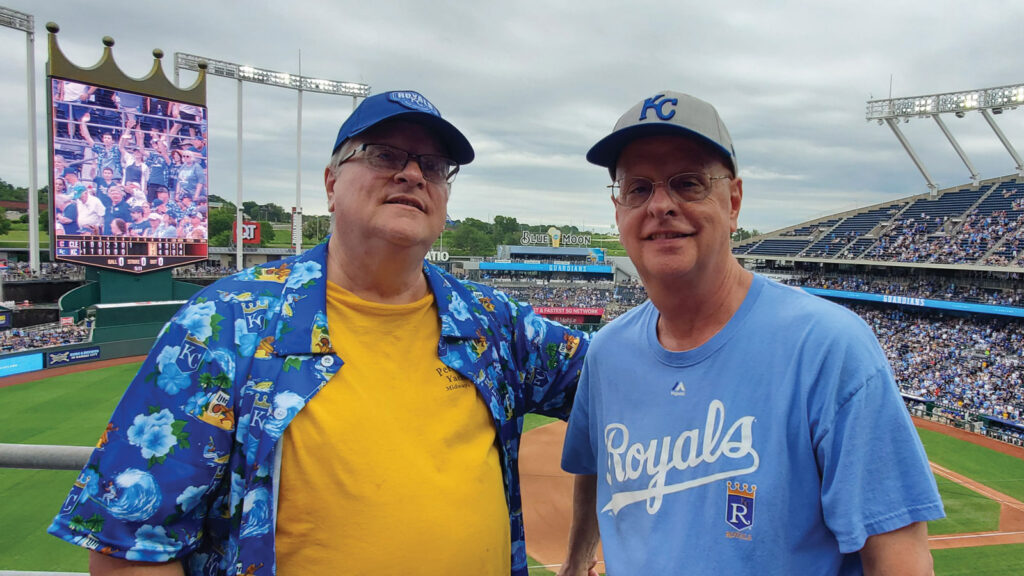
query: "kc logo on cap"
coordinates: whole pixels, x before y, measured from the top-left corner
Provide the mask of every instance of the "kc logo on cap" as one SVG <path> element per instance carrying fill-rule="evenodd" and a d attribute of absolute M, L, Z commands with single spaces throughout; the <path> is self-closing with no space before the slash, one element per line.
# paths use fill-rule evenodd
<path fill-rule="evenodd" d="M 393 102 L 410 109 L 425 112 L 436 116 L 440 116 L 439 111 L 423 96 L 417 92 L 413 91 L 397 91 L 388 93 L 388 99 Z"/>
<path fill-rule="evenodd" d="M 665 98 L 665 94 L 660 94 L 652 98 L 648 98 L 644 101 L 639 119 L 642 121 L 647 119 L 647 114 L 649 110 L 653 110 L 660 120 L 670 120 L 675 114 L 675 107 L 678 103 L 678 98 Z M 673 109 L 666 113 L 665 108 L 665 104 L 671 104 Z"/>
<path fill-rule="evenodd" d="M 615 168 L 621 151 L 635 139 L 667 135 L 698 138 L 723 154 L 734 175 L 737 169 L 736 158 L 730 135 L 716 109 L 709 103 L 687 94 L 670 90 L 663 90 L 638 102 L 619 118 L 610 134 L 598 141 L 587 153 L 587 161 L 608 168 L 611 177 L 615 178 Z"/>

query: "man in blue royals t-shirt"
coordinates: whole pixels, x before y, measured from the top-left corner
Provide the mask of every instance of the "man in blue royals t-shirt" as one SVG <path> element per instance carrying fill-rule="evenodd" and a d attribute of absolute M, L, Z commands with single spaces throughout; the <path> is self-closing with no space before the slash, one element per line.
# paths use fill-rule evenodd
<path fill-rule="evenodd" d="M 598 332 L 585 362 L 565 441 L 562 468 L 576 474 L 570 550 L 560 576 L 592 574 L 598 538 L 602 541 L 607 571 L 612 574 L 929 575 L 932 567 L 925 522 L 944 516 L 933 476 L 885 357 L 869 327 L 849 310 L 745 270 L 731 254 L 730 235 L 736 230 L 743 189 L 730 136 L 716 110 L 706 102 L 675 92 L 660 92 L 640 102 L 619 119 L 612 133 L 592 147 L 586 159 L 611 171 L 619 236 L 647 289 L 649 300 Z"/>

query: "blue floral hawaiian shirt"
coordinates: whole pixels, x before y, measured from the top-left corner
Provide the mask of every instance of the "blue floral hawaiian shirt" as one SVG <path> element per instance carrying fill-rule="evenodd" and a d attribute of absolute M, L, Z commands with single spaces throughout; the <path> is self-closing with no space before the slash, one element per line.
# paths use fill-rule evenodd
<path fill-rule="evenodd" d="M 180 558 L 189 574 L 269 575 L 275 573 L 274 525 L 276 446 L 290 422 L 343 365 L 342 359 L 333 353 L 326 317 L 326 246 L 325 242 L 300 255 L 249 269 L 205 287 L 178 311 L 166 325 L 112 417 L 86 467 L 81 472 L 48 532 L 75 544 L 125 559 L 158 562 Z M 425 262 L 424 271 L 437 303 L 441 325 L 438 358 L 474 382 L 491 413 L 499 441 L 512 537 L 512 574 L 526 576 L 527 570 L 518 471 L 519 442 L 524 414 L 532 412 L 567 418 L 589 337 L 547 320 L 490 287 L 460 281 Z"/>

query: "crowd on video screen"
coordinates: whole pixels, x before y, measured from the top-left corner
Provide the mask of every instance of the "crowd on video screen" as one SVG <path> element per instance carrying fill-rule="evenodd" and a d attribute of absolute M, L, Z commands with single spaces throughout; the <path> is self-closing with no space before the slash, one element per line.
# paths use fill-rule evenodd
<path fill-rule="evenodd" d="M 52 82 L 53 98 L 53 168 L 54 230 L 57 235 L 94 235 L 142 238 L 208 240 L 207 134 L 206 111 L 204 107 L 54 78 Z"/>

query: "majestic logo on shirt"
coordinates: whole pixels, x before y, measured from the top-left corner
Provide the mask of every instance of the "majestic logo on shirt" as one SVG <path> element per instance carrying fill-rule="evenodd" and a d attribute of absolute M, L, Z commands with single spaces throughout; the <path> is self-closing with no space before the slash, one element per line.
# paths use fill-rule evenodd
<path fill-rule="evenodd" d="M 630 444 L 630 431 L 624 424 L 612 423 L 605 427 L 604 437 L 607 459 L 606 480 L 611 487 L 612 497 L 603 510 L 615 514 L 625 506 L 645 500 L 648 514 L 656 514 L 660 508 L 664 496 L 757 471 L 760 457 L 753 446 L 753 416 L 744 416 L 732 423 L 723 435 L 725 412 L 723 403 L 716 399 L 710 403 L 703 430 L 696 428 L 684 431 L 675 438 L 668 436 L 652 439 L 640 439 Z M 627 491 L 626 486 L 641 485 L 648 477 L 647 488 Z M 669 484 L 669 473 L 678 481 Z"/>
<path fill-rule="evenodd" d="M 671 390 L 671 396 L 686 396 L 686 388 L 683 381 L 677 381 Z"/>
<path fill-rule="evenodd" d="M 727 481 L 726 523 L 737 531 L 742 531 L 750 528 L 754 520 L 754 506 L 756 494 L 756 485 L 750 485 Z"/>

